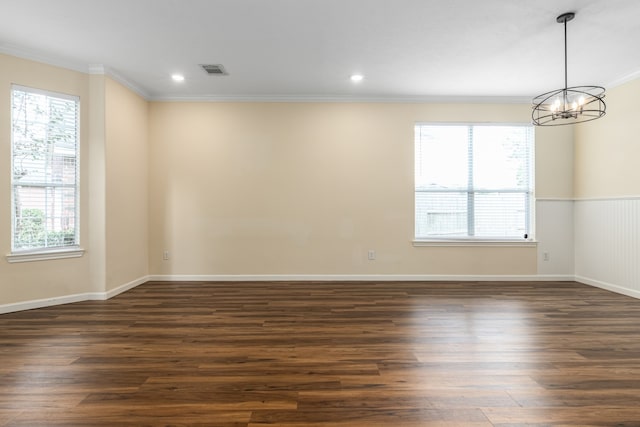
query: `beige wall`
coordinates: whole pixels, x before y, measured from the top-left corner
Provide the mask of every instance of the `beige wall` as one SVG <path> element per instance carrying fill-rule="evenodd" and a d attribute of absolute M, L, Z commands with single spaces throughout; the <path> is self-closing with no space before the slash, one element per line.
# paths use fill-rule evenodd
<path fill-rule="evenodd" d="M 27 300 L 42 299 L 87 292 L 91 290 L 89 257 L 86 255 L 82 258 L 9 264 L 4 256 L 11 251 L 11 151 L 10 98 L 11 84 L 15 84 L 79 96 L 81 104 L 81 130 L 90 129 L 89 104 L 89 77 L 85 74 L 62 69 L 0 54 L 0 201 L 0 288 L 0 304 L 8 304 Z M 80 217 L 81 242 L 83 246 L 89 244 L 91 237 L 89 228 L 88 197 L 89 169 L 81 166 L 80 174 L 81 202 L 80 210 L 86 213 Z M 90 149 L 89 133 L 82 131 L 80 145 L 81 159 L 87 159 Z"/>
<path fill-rule="evenodd" d="M 599 120 L 582 124 L 576 128 L 575 179 L 575 196 L 579 199 L 640 196 L 640 169 L 638 162 L 640 155 L 640 107 L 637 101 L 640 97 L 640 78 L 607 91 L 606 99 L 607 105 L 607 114 Z"/>
<path fill-rule="evenodd" d="M 551 199 L 572 200 L 574 196 L 573 180 L 574 172 L 573 164 L 574 152 L 574 126 L 557 126 L 553 127 L 536 127 L 536 198 L 541 199 Z"/>
<path fill-rule="evenodd" d="M 87 251 L 82 258 L 10 264 L 4 258 L 0 262 L 0 305 L 86 293 L 104 293 L 151 274 L 210 275 L 355 275 L 376 274 L 511 275 L 536 273 L 536 248 L 438 247 L 413 247 L 413 127 L 416 122 L 529 122 L 529 105 L 346 103 L 150 103 L 104 75 L 88 75 L 0 54 L 0 171 L 0 199 L 0 252 L 10 253 L 10 83 L 77 95 L 81 97 L 81 244 Z M 539 198 L 564 199 L 573 197 L 573 132 L 570 128 L 536 129 L 536 193 Z M 376 261 L 366 260 L 369 248 L 378 252 Z M 162 251 L 170 251 L 170 260 L 162 260 Z"/>
<path fill-rule="evenodd" d="M 91 151 L 81 159 L 85 168 L 91 172 L 89 183 L 89 225 L 92 238 L 89 242 L 82 242 L 89 256 L 91 276 L 91 289 L 95 292 L 102 292 L 106 287 L 106 199 L 105 130 L 105 75 L 94 75 L 89 76 L 90 84 L 90 118 L 91 126 L 89 130 L 81 130 L 81 132 L 88 133 L 91 143 Z M 81 211 L 81 217 L 88 215 Z"/>
<path fill-rule="evenodd" d="M 300 103 L 183 103 L 153 102 L 150 108 L 150 270 L 152 274 L 197 275 L 279 275 L 442 274 L 459 275 L 536 274 L 537 266 L 536 248 L 505 248 L 413 247 L 413 127 L 416 122 L 530 122 L 529 105 Z M 572 198 L 572 178 L 573 136 L 570 130 L 537 131 L 537 197 Z M 369 248 L 378 252 L 376 261 L 366 260 Z M 162 250 L 170 250 L 170 260 L 162 261 Z"/>
<path fill-rule="evenodd" d="M 148 235 L 147 230 L 148 212 L 147 181 L 148 175 L 147 166 L 148 154 L 147 150 L 148 106 L 147 101 L 108 77 L 105 81 L 105 118 L 106 216 L 106 289 L 110 290 L 148 275 Z"/>
<path fill-rule="evenodd" d="M 0 54 L 0 199 L 5 200 L 0 205 L 0 255 L 9 254 L 11 249 L 11 197 L 10 174 L 11 162 L 10 93 L 11 83 L 79 96 L 81 105 L 80 180 L 80 245 L 87 251 L 81 258 L 14 263 L 8 263 L 5 257 L 0 258 L 0 312 L 10 306 L 30 301 L 63 298 L 76 295 L 105 295 L 116 288 L 147 277 L 148 271 L 148 205 L 147 136 L 148 102 L 104 75 L 89 75 Z"/>

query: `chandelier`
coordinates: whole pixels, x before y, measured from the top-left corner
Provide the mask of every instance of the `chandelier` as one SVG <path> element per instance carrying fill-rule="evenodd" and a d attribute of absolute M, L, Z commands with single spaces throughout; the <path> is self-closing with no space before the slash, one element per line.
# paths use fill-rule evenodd
<path fill-rule="evenodd" d="M 564 24 L 564 55 L 565 61 L 564 88 L 555 90 L 536 96 L 532 101 L 533 106 L 532 119 L 534 125 L 543 126 L 554 126 L 585 122 L 597 119 L 605 115 L 606 105 L 603 99 L 605 95 L 605 87 L 597 86 L 580 86 L 568 87 L 567 80 L 567 22 L 572 20 L 576 14 L 572 12 L 568 12 L 557 17 L 556 22 Z"/>

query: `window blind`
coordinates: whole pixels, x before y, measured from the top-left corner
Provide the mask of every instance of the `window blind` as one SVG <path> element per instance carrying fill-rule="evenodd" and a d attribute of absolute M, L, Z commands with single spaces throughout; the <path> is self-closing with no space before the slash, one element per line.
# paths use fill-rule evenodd
<path fill-rule="evenodd" d="M 529 125 L 497 125 L 473 124 L 469 125 L 431 124 L 420 124 L 415 126 L 415 239 L 523 239 L 530 236 L 532 227 L 533 168 L 534 129 Z"/>
<path fill-rule="evenodd" d="M 78 245 L 78 151 L 79 129 L 79 98 L 32 89 L 14 85 L 12 91 L 12 252 L 74 246 Z"/>

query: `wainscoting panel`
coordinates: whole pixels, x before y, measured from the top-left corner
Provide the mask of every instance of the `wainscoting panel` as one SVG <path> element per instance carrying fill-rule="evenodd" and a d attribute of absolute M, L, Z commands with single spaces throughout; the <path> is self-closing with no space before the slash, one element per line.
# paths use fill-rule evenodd
<path fill-rule="evenodd" d="M 597 200 L 587 200 L 577 201 L 574 206 L 575 216 L 575 270 L 576 280 L 632 296 L 640 298 L 640 198 L 625 198 L 623 199 Z"/>
<path fill-rule="evenodd" d="M 574 275 L 574 200 L 560 200 L 538 199 L 536 203 L 536 231 L 535 236 L 538 243 L 538 271 L 538 275 Z"/>

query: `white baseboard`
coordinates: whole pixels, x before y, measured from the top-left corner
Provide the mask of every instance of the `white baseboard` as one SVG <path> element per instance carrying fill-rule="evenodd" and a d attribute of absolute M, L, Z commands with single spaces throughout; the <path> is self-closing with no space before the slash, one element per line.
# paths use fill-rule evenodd
<path fill-rule="evenodd" d="M 567 275 L 149 275 L 137 279 L 106 292 L 99 292 L 76 294 L 0 305 L 0 314 L 15 312 L 58 305 L 91 300 L 106 300 L 136 287 L 149 281 L 168 281 L 172 282 L 185 281 L 232 281 L 236 282 L 269 281 L 367 281 L 378 282 L 401 281 L 464 281 L 485 282 L 508 281 L 550 281 L 574 281 L 640 299 L 640 292 L 615 285 L 579 276 Z"/>
<path fill-rule="evenodd" d="M 578 282 L 610 291 L 616 293 L 624 295 L 638 299 L 640 299 L 640 292 L 635 290 L 630 289 L 609 283 L 596 280 L 580 276 L 576 276 L 575 279 Z"/>
<path fill-rule="evenodd" d="M 137 279 L 101 294 L 101 298 L 93 298 L 103 300 L 109 299 L 120 294 L 136 287 L 150 280 L 150 276 L 144 276 Z"/>
<path fill-rule="evenodd" d="M 574 275 L 151 275 L 148 280 L 155 281 L 233 281 L 241 282 L 264 281 L 376 281 L 382 282 L 385 281 L 574 281 Z"/>
<path fill-rule="evenodd" d="M 2 314 L 39 308 L 77 302 L 93 299 L 97 299 L 90 297 L 94 294 L 86 293 L 83 294 L 77 294 L 41 299 L 8 304 L 0 305 L 0 314 Z"/>
<path fill-rule="evenodd" d="M 40 299 L 15 303 L 0 305 L 0 314 L 4 314 L 14 312 L 34 309 L 78 302 L 92 300 L 107 300 L 121 293 L 131 289 L 150 280 L 148 276 L 145 276 L 111 290 L 106 292 L 96 292 L 76 294 Z"/>

